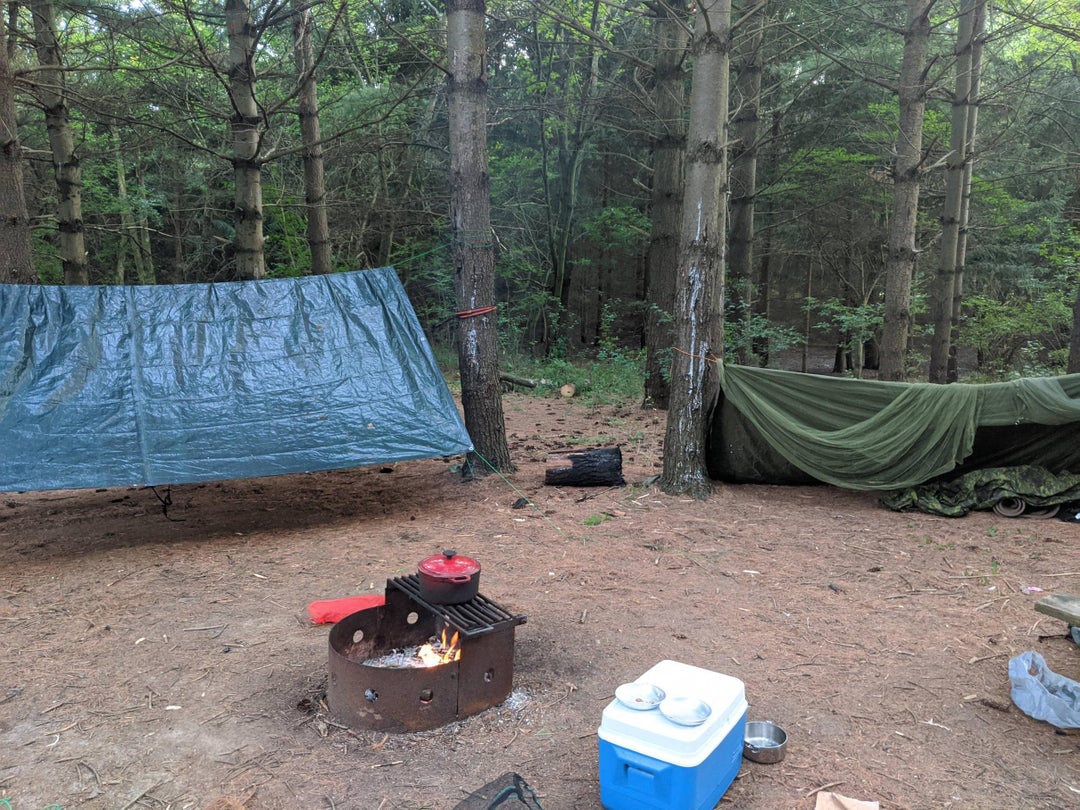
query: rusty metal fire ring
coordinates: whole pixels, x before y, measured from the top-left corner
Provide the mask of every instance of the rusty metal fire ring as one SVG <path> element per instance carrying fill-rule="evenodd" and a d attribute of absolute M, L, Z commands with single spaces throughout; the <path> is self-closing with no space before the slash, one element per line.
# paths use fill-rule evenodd
<path fill-rule="evenodd" d="M 329 633 L 329 679 L 326 702 L 337 719 L 356 729 L 402 732 L 432 729 L 477 713 L 500 703 L 512 689 L 515 627 L 526 621 L 525 615 L 516 615 L 481 595 L 463 605 L 433 606 L 416 597 L 416 576 L 388 580 L 384 605 L 353 613 L 336 623 Z M 424 644 L 448 628 L 460 635 L 460 658 L 431 666 L 404 667 L 371 665 L 388 653 Z"/>

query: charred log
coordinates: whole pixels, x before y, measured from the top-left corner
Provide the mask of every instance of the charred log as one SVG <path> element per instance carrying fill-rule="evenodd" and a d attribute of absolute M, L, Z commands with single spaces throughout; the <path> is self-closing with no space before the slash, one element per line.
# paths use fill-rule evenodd
<path fill-rule="evenodd" d="M 620 448 L 614 447 L 559 454 L 552 454 L 547 457 L 547 465 L 544 484 L 559 486 L 625 486 L 625 481 L 622 474 L 622 460 Z"/>

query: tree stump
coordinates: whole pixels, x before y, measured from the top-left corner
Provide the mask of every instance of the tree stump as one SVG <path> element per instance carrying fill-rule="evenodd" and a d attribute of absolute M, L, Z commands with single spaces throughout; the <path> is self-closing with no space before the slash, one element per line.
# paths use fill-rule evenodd
<path fill-rule="evenodd" d="M 622 475 L 622 458 L 620 448 L 616 447 L 576 452 L 567 452 L 548 455 L 544 481 L 546 485 L 587 487 L 592 486 L 625 486 L 625 481 Z"/>

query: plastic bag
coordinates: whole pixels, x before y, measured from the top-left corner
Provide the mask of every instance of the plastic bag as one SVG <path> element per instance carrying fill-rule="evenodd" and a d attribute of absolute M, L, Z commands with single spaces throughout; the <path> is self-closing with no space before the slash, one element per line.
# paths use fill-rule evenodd
<path fill-rule="evenodd" d="M 1010 696 L 1019 709 L 1033 718 L 1047 722 L 1059 728 L 1080 728 L 1080 683 L 1055 673 L 1048 668 L 1042 656 L 1035 651 L 1027 651 L 1009 661 L 1009 674 L 1012 687 Z"/>

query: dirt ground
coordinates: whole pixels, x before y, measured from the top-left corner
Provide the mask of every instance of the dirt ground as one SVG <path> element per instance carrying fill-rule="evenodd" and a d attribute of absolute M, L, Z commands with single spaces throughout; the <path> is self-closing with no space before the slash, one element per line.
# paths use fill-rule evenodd
<path fill-rule="evenodd" d="M 1033 611 L 1037 590 L 1080 593 L 1080 526 L 1056 520 L 1005 519 L 988 512 L 957 519 L 887 512 L 872 494 L 831 489 L 723 485 L 705 502 L 667 496 L 643 482 L 660 470 L 664 414 L 511 393 L 504 403 L 516 474 L 465 484 L 444 459 L 298 476 L 146 489 L 0 494 L 0 808 L 216 808 L 450 809 L 473 790 L 509 770 L 523 775 L 547 810 L 599 809 L 596 729 L 615 688 L 666 658 L 733 675 L 744 681 L 751 719 L 774 719 L 790 733 L 787 758 L 770 766 L 746 761 L 720 807 L 810 809 L 822 789 L 896 808 L 1080 808 L 1080 737 L 1031 719 L 1011 704 L 1007 668 L 1010 656 L 1037 649 L 1055 672 L 1080 680 L 1080 652 L 1065 636 L 1065 624 Z M 481 592 L 529 619 L 517 629 L 514 689 L 504 704 L 437 730 L 397 735 L 350 730 L 316 707 L 326 684 L 328 626 L 307 621 L 309 601 L 384 591 L 386 578 L 414 572 L 419 560 L 449 546 L 482 562 Z M 629 486 L 607 490 L 544 487 L 545 456 L 554 450 L 620 445 Z M 524 495 L 533 506 L 511 508 Z"/>

